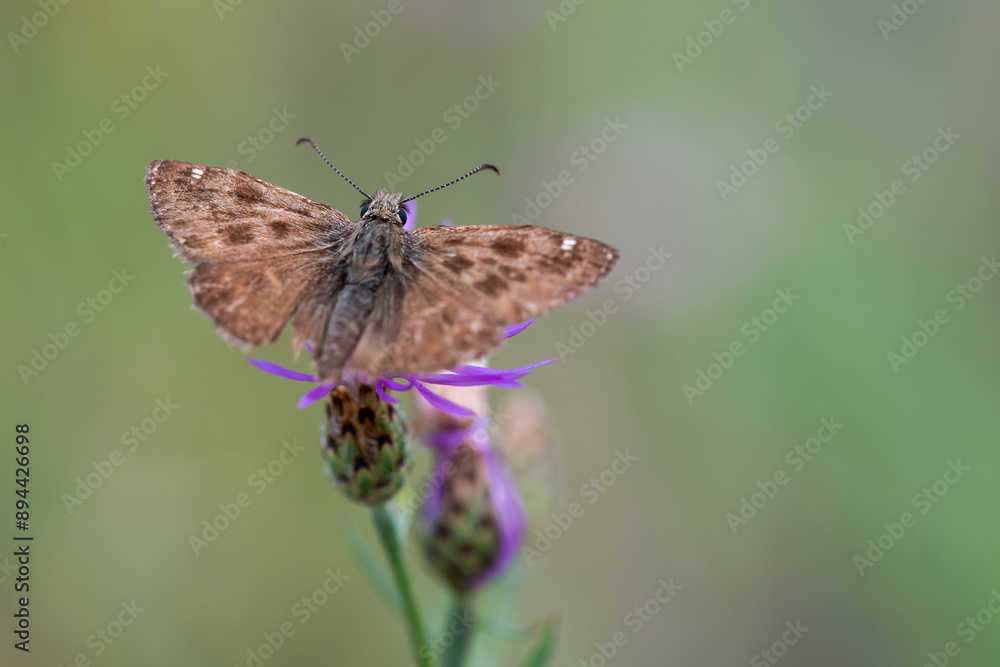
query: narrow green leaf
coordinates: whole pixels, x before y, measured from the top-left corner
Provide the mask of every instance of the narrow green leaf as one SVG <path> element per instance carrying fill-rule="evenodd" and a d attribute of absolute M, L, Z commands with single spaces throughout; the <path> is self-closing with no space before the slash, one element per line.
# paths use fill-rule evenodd
<path fill-rule="evenodd" d="M 356 523 L 351 521 L 344 532 L 346 544 L 354 560 L 365 576 L 386 604 L 398 615 L 402 615 L 402 602 L 398 590 L 390 578 L 388 571 L 381 566 L 382 560 L 381 556 L 372 550 Z"/>
<path fill-rule="evenodd" d="M 539 641 L 529 654 L 522 664 L 522 667 L 544 667 L 549 664 L 554 652 L 558 631 L 558 621 L 554 618 L 550 618 L 545 624 Z"/>

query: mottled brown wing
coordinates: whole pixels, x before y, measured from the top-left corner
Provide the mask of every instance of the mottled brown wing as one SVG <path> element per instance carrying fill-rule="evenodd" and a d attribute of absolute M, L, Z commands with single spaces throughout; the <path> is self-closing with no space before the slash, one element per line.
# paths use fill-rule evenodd
<path fill-rule="evenodd" d="M 219 333 L 226 339 L 241 345 L 254 346 L 275 341 L 301 302 L 303 294 L 311 283 L 319 278 L 318 263 L 299 254 L 262 260 L 219 263 L 199 262 L 190 274 L 189 285 L 196 305 L 213 319 Z"/>
<path fill-rule="evenodd" d="M 388 295 L 401 293 L 401 305 L 395 308 L 381 292 L 368 326 L 348 365 L 370 377 L 441 370 L 472 361 L 494 350 L 503 340 L 503 328 L 550 311 L 585 293 L 610 271 L 619 256 L 615 249 L 598 241 L 535 226 L 505 226 L 423 227 L 411 233 L 409 246 L 401 268 L 388 278 Z"/>
<path fill-rule="evenodd" d="M 147 169 L 146 183 L 153 216 L 183 259 L 196 264 L 188 282 L 196 302 L 215 322 L 220 333 L 234 342 L 254 346 L 275 340 L 299 305 L 304 293 L 329 291 L 337 289 L 336 264 L 343 259 L 344 240 L 350 233 L 350 219 L 335 209 L 239 171 L 184 162 L 163 160 L 152 162 Z M 301 330 L 296 340 L 315 338 L 321 332 Z M 312 313 L 301 321 L 313 327 L 323 318 Z M 313 308 L 332 307 L 332 300 Z"/>

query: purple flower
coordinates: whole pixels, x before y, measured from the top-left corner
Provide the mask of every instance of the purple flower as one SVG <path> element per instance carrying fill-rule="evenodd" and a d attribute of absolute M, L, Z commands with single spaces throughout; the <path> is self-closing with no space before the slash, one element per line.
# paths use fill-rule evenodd
<path fill-rule="evenodd" d="M 425 552 L 434 568 L 459 590 L 468 592 L 489 583 L 507 568 L 515 558 L 528 528 L 525 507 L 514 479 L 487 434 L 487 386 L 511 388 L 524 386 L 519 382 L 535 368 L 556 361 L 551 359 L 513 369 L 493 369 L 477 365 L 464 365 L 439 373 L 418 373 L 376 378 L 352 377 L 334 384 L 319 384 L 304 394 L 297 405 L 300 409 L 332 395 L 334 388 L 343 384 L 342 390 L 373 384 L 378 398 L 385 404 L 398 404 L 398 399 L 389 393 L 416 390 L 417 434 L 435 454 L 434 487 L 422 509 L 421 522 Z M 248 358 L 251 363 L 268 373 L 299 381 L 318 383 L 315 374 L 292 371 L 272 362 Z M 407 220 L 403 228 L 410 230 L 416 227 L 417 209 L 415 201 L 405 203 Z M 521 333 L 533 322 L 529 320 L 506 328 L 505 339 Z M 388 493 L 373 496 L 378 503 L 395 494 L 404 478 L 398 477 Z M 334 472 L 341 469 L 338 449 L 331 456 Z M 373 469 L 366 458 L 365 465 L 352 464 L 352 468 Z M 359 486 L 365 492 L 368 477 Z"/>
<path fill-rule="evenodd" d="M 398 404 L 398 399 L 390 395 L 389 391 L 401 392 L 415 389 L 434 407 L 446 413 L 460 417 L 475 417 L 474 412 L 445 398 L 431 390 L 427 385 L 462 387 L 474 386 L 521 387 L 520 379 L 528 375 L 534 368 L 551 363 L 556 359 L 550 359 L 514 369 L 493 369 L 470 365 L 464 365 L 442 373 L 421 373 L 390 377 L 377 378 L 374 383 L 379 396 L 388 403 Z M 319 382 L 314 374 L 298 372 L 268 361 L 246 358 L 249 362 L 268 373 L 299 381 Z M 297 404 L 300 410 L 325 397 L 337 384 L 321 384 L 305 393 Z M 533 320 L 508 327 L 505 332 L 505 338 L 509 338 L 523 331 Z"/>
<path fill-rule="evenodd" d="M 479 418 L 466 428 L 441 430 L 428 435 L 423 440 L 436 454 L 435 469 L 430 479 L 442 480 L 427 500 L 421 512 L 421 533 L 424 550 L 432 566 L 455 587 L 464 592 L 469 592 L 488 584 L 505 571 L 515 558 L 527 532 L 527 515 L 520 492 L 512 476 L 489 437 L 485 419 Z"/>

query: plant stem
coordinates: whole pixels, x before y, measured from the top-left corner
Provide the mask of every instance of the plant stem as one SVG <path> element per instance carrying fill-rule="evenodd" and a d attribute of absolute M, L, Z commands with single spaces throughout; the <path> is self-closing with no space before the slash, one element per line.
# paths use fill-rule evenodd
<path fill-rule="evenodd" d="M 430 646 L 425 628 L 413 595 L 409 577 L 395 524 L 385 505 L 372 507 L 372 517 L 391 566 L 403 603 L 404 616 L 406 620 L 416 662 L 421 667 L 435 667 L 435 661 L 432 654 L 426 651 L 422 653 L 421 648 Z"/>
<path fill-rule="evenodd" d="M 450 619 L 460 620 L 465 624 L 465 620 L 469 619 L 465 629 L 462 633 L 455 636 L 454 641 L 444 655 L 443 667 L 462 667 L 467 659 L 476 621 L 473 611 L 473 604 L 470 596 L 460 594 L 456 594 L 453 601 L 452 614 L 445 622 L 444 627 L 450 627 Z"/>

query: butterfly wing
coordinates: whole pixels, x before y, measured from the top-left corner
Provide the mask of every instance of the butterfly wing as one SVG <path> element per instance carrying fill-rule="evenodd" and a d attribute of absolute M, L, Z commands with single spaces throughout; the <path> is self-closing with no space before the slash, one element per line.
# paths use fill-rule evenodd
<path fill-rule="evenodd" d="M 423 227 L 409 234 L 409 243 L 402 264 L 386 278 L 368 326 L 348 365 L 370 377 L 436 371 L 469 362 L 494 350 L 502 341 L 505 327 L 551 311 L 591 289 L 612 268 L 618 257 L 616 249 L 598 241 L 531 225 L 503 226 Z"/>
<path fill-rule="evenodd" d="M 151 162 L 147 170 L 146 183 L 153 216 L 184 260 L 196 264 L 188 282 L 197 305 L 213 319 L 221 335 L 238 343 L 253 346 L 276 340 L 306 293 L 337 292 L 337 268 L 344 255 L 344 242 L 350 233 L 350 220 L 339 211 L 239 171 L 184 162 L 163 160 Z M 323 321 L 322 315 L 311 312 L 297 320 L 297 342 L 321 337 L 323 331 L 305 330 Z"/>

